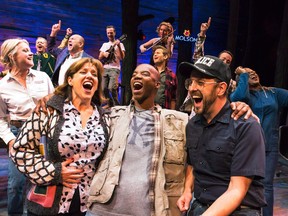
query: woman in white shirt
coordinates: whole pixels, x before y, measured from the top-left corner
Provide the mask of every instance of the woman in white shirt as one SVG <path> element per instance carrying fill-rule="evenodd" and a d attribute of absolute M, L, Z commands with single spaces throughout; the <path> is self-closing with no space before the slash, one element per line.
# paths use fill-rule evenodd
<path fill-rule="evenodd" d="M 16 136 L 23 123 L 31 114 L 36 105 L 37 100 L 54 91 L 54 88 L 50 79 L 46 73 L 30 69 L 34 66 L 33 59 L 33 54 L 30 49 L 28 41 L 20 38 L 13 39 L 8 39 L 3 42 L 1 49 L 0 61 L 3 65 L 5 70 L 8 70 L 7 75 L 0 80 L 0 136 L 8 146 L 9 150 L 15 141 Z M 25 183 L 25 177 L 16 168 L 11 160 L 9 160 L 8 175 L 8 215 L 23 215 L 23 190 Z"/>

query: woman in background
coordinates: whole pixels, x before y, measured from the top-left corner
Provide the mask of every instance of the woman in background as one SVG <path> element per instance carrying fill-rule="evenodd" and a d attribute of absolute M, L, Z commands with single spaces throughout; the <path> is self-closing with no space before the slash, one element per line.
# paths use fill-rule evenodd
<path fill-rule="evenodd" d="M 175 42 L 173 32 L 174 32 L 173 27 L 169 22 L 161 22 L 157 28 L 156 31 L 158 33 L 158 37 L 150 39 L 150 40 L 141 45 L 140 44 L 139 50 L 140 48 L 141 53 L 143 53 L 155 46 L 158 45 L 160 45 L 166 48 L 169 52 L 169 58 L 172 56 Z M 153 65 L 154 65 L 153 58 L 153 54 L 151 55 L 150 64 Z"/>
<path fill-rule="evenodd" d="M 278 132 L 279 124 L 279 111 L 283 108 L 288 108 L 288 90 L 279 88 L 271 87 L 263 87 L 260 82 L 260 79 L 257 73 L 253 70 L 249 68 L 244 68 L 240 66 L 235 69 L 236 74 L 239 78 L 236 89 L 230 94 L 231 101 L 242 101 L 248 104 L 251 108 L 254 113 L 259 117 L 261 125 L 263 129 L 265 137 L 265 147 L 266 161 L 264 185 L 265 193 L 265 198 L 268 206 L 263 208 L 263 216 L 272 216 L 273 214 L 274 195 L 273 188 L 273 182 L 277 165 L 278 159 L 278 148 L 279 130 Z"/>

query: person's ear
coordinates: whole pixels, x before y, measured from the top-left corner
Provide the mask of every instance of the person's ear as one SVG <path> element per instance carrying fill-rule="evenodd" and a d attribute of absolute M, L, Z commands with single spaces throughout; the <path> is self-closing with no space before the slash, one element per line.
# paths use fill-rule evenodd
<path fill-rule="evenodd" d="M 82 42 L 80 42 L 80 47 L 83 48 L 84 48 L 84 43 Z"/>
<path fill-rule="evenodd" d="M 164 59 L 166 60 L 170 57 L 168 55 L 164 55 Z"/>
<path fill-rule="evenodd" d="M 15 60 L 12 54 L 10 54 L 12 53 L 8 54 L 8 58 L 12 61 L 16 61 Z"/>
<path fill-rule="evenodd" d="M 73 79 L 69 76 L 67 80 L 67 81 L 69 85 L 69 86 L 73 86 L 72 80 Z"/>
<path fill-rule="evenodd" d="M 158 89 L 159 89 L 161 84 L 160 81 L 158 81 L 155 83 L 155 87 Z"/>
<path fill-rule="evenodd" d="M 218 90 L 219 88 L 218 93 L 219 96 L 225 95 L 227 90 L 228 90 L 228 86 L 227 83 L 224 82 L 220 82 L 218 85 Z"/>

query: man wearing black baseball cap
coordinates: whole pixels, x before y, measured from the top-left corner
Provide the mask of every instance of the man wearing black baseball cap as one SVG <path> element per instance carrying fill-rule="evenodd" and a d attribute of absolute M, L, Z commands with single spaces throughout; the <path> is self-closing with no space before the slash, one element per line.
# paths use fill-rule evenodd
<path fill-rule="evenodd" d="M 194 64 L 187 62 L 182 62 L 179 66 L 179 71 L 182 73 L 190 73 L 194 74 L 194 72 L 198 72 L 202 73 L 203 76 L 211 77 L 219 79 L 221 81 L 226 82 L 228 86 L 229 85 L 231 78 L 231 74 L 230 67 L 217 57 L 206 55 L 206 56 L 199 58 Z"/>
<path fill-rule="evenodd" d="M 217 78 L 219 82 L 220 81 L 227 83 L 227 89 L 228 89 L 231 78 L 231 74 L 230 67 L 217 57 L 207 55 L 198 59 L 195 63 L 196 64 L 189 63 L 191 62 L 183 62 L 179 65 L 179 69 L 180 73 L 188 74 L 195 73 L 208 78 Z M 190 83 L 191 85 L 191 81 L 192 80 L 188 79 L 185 82 L 185 88 L 188 90 Z M 188 98 L 190 98 L 188 93 L 187 99 Z M 194 114 L 192 110 L 192 115 Z"/>
<path fill-rule="evenodd" d="M 177 203 L 178 206 L 181 211 L 188 211 L 188 216 L 211 215 L 260 215 L 261 209 L 266 203 L 264 197 L 264 189 L 261 179 L 263 179 L 265 174 L 265 150 L 263 134 L 260 125 L 254 118 L 234 120 L 231 116 L 232 111 L 229 100 L 227 98 L 227 91 L 231 77 L 230 68 L 218 58 L 213 56 L 203 56 L 193 64 L 188 62 L 184 62 L 179 65 L 179 69 L 180 73 L 190 73 L 190 79 L 185 83 L 190 95 L 193 100 L 194 110 L 196 114 L 188 123 L 186 129 L 186 145 L 188 158 L 184 192 Z M 190 210 L 189 208 L 193 191 L 195 199 L 192 204 Z"/>

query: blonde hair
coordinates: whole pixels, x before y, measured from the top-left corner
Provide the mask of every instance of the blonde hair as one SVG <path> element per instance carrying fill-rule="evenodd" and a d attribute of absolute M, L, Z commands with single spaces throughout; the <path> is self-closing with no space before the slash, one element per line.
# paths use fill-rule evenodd
<path fill-rule="evenodd" d="M 159 34 L 160 29 L 162 25 L 166 26 L 168 29 L 168 30 L 167 34 L 169 35 L 170 33 L 173 37 L 172 43 L 175 44 L 176 42 L 174 39 L 174 34 L 173 36 L 174 29 L 171 23 L 167 22 L 164 22 L 164 21 L 160 23 L 156 29 L 156 32 Z"/>
<path fill-rule="evenodd" d="M 156 32 L 159 33 L 160 27 L 163 25 L 167 27 L 168 29 L 168 34 L 172 32 L 173 30 L 173 26 L 168 22 L 161 22 L 157 28 L 156 27 Z"/>
<path fill-rule="evenodd" d="M 43 39 L 46 44 L 48 43 L 46 38 L 42 37 L 37 37 L 36 42 L 36 44 L 39 39 Z"/>
<path fill-rule="evenodd" d="M 17 51 L 17 47 L 19 44 L 24 42 L 25 43 L 29 46 L 29 42 L 25 39 L 17 38 L 13 38 L 15 39 L 9 39 L 5 40 L 1 46 L 1 50 L 0 61 L 3 65 L 5 69 L 9 69 L 13 66 L 15 65 L 15 61 L 13 57 L 16 53 Z"/>

